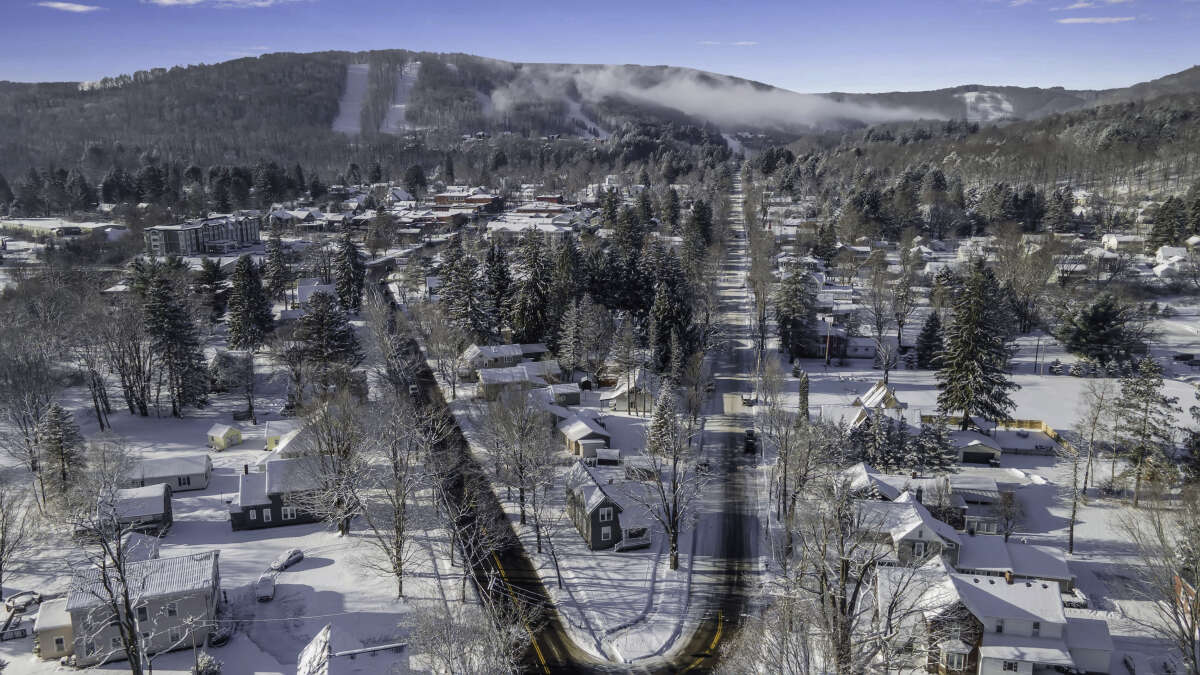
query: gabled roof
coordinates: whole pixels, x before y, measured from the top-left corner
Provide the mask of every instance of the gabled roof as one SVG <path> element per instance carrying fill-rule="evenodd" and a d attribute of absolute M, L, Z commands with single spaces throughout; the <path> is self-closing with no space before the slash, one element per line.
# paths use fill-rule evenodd
<path fill-rule="evenodd" d="M 198 592 L 211 592 L 216 584 L 219 551 L 214 550 L 201 553 L 165 558 L 157 558 L 130 563 L 126 567 L 126 578 L 137 586 L 130 589 L 140 598 L 172 596 Z M 105 597 L 100 570 L 88 567 L 77 571 L 73 579 L 67 599 L 67 612 L 102 605 L 101 597 Z M 109 582 L 115 584 L 119 583 L 110 576 Z"/>
<path fill-rule="evenodd" d="M 177 476 L 203 474 L 207 472 L 211 462 L 208 455 L 204 454 L 186 455 L 142 460 L 132 474 L 136 478 L 143 480 L 169 478 Z"/>
<path fill-rule="evenodd" d="M 238 492 L 231 504 L 231 509 L 236 511 L 244 507 L 258 506 L 265 505 L 270 503 L 266 490 L 266 472 L 255 472 L 240 475 Z"/>
<path fill-rule="evenodd" d="M 907 406 L 900 402 L 896 396 L 894 388 L 880 380 L 865 393 L 854 400 L 852 405 L 870 408 L 903 408 Z"/>
<path fill-rule="evenodd" d="M 559 424 L 556 428 L 569 440 L 574 441 L 578 441 L 594 434 L 610 438 L 609 432 L 595 420 L 589 417 L 580 415 L 577 415 Z"/>
<path fill-rule="evenodd" d="M 1043 665 L 1074 667 L 1074 662 L 1064 641 L 1057 638 L 1023 636 L 1000 633 L 984 633 L 980 653 L 982 658 L 1010 661 L 1028 662 Z"/>
<path fill-rule="evenodd" d="M 580 497 L 580 501 L 585 505 L 585 510 L 589 515 L 597 508 L 606 502 L 615 507 L 618 513 L 623 510 L 622 506 L 607 493 L 592 473 L 590 469 L 580 461 L 573 466 L 567 477 L 567 488 Z"/>
<path fill-rule="evenodd" d="M 957 591 L 964 604 L 978 618 L 1010 619 L 1065 624 L 1066 620 L 1058 585 L 1053 583 L 1036 581 L 1015 581 L 1009 585 L 1003 577 L 968 575 L 955 573 L 950 575 Z"/>
<path fill-rule="evenodd" d="M 207 433 L 208 436 L 223 436 L 229 432 L 235 430 L 234 428 L 229 425 L 221 424 L 217 423 L 212 425 L 209 429 Z"/>
<path fill-rule="evenodd" d="M 265 486 L 267 495 L 307 491 L 320 487 L 320 481 L 317 475 L 317 468 L 312 465 L 315 457 L 294 457 L 274 460 L 267 462 L 265 472 L 266 479 Z"/>
<path fill-rule="evenodd" d="M 165 512 L 165 504 L 170 489 L 164 482 L 149 486 L 117 490 L 115 508 L 119 518 L 123 520 L 141 518 L 160 515 Z"/>

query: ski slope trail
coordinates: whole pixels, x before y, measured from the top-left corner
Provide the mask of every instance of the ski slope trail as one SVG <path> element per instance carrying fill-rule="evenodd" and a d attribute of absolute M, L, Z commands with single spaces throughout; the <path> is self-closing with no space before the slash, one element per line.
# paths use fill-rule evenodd
<path fill-rule="evenodd" d="M 420 60 L 405 64 L 397 76 L 394 95 L 380 128 L 381 133 L 396 135 L 413 128 L 406 122 L 406 109 L 412 90 L 415 85 L 421 64 Z"/>
<path fill-rule="evenodd" d="M 360 134 L 362 130 L 362 112 L 366 99 L 368 84 L 369 64 L 348 64 L 347 69 L 346 86 L 339 103 L 339 110 L 332 127 L 335 132 L 351 134 Z"/>

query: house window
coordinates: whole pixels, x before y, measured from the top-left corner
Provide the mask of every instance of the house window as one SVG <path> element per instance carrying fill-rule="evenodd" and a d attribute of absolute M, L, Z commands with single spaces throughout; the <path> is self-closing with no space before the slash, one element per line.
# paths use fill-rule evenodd
<path fill-rule="evenodd" d="M 996 623 L 995 632 L 998 633 L 1004 633 L 1004 623 L 1003 619 L 998 619 Z"/>
<path fill-rule="evenodd" d="M 913 542 L 913 556 L 919 558 L 924 556 L 926 551 L 926 546 L 925 542 Z"/>
<path fill-rule="evenodd" d="M 59 637 L 55 637 L 54 642 L 55 652 L 63 652 L 65 649 L 65 639 L 60 636 Z"/>
<path fill-rule="evenodd" d="M 599 522 L 608 522 L 612 521 L 613 517 L 613 509 L 610 507 L 604 507 L 599 510 Z"/>
<path fill-rule="evenodd" d="M 282 520 L 293 520 L 297 518 L 297 507 L 291 506 L 285 506 L 281 508 Z"/>
<path fill-rule="evenodd" d="M 137 620 L 140 622 L 146 622 L 148 619 L 148 610 L 146 606 L 137 607 Z"/>
<path fill-rule="evenodd" d="M 1032 637 L 1036 637 L 1040 636 L 1040 629 L 1041 627 L 1040 622 L 1036 621 L 1032 625 Z"/>
<path fill-rule="evenodd" d="M 611 540 L 612 536 L 612 527 L 606 526 L 601 528 L 601 541 L 607 541 Z"/>
<path fill-rule="evenodd" d="M 262 520 L 264 523 L 272 521 L 272 515 L 269 507 L 263 509 L 262 514 Z"/>
<path fill-rule="evenodd" d="M 178 615 L 177 604 L 173 602 L 165 604 L 166 611 L 167 617 L 174 617 Z"/>
<path fill-rule="evenodd" d="M 1004 661 L 1002 664 L 1002 670 L 1008 672 L 1019 672 L 1019 663 L 1015 661 Z"/>
<path fill-rule="evenodd" d="M 179 476 L 178 479 L 178 487 L 188 487 L 191 485 L 191 481 L 190 476 Z"/>
<path fill-rule="evenodd" d="M 253 521 L 257 519 L 257 510 L 252 509 L 248 511 L 249 520 Z"/>
<path fill-rule="evenodd" d="M 943 663 L 949 670 L 963 670 L 965 667 L 965 655 L 960 653 L 949 653 L 943 652 Z"/>

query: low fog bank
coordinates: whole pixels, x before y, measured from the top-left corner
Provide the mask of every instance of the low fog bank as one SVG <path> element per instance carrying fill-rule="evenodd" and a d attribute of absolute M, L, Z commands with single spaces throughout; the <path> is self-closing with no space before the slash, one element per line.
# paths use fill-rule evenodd
<path fill-rule="evenodd" d="M 792 128 L 799 126 L 823 126 L 836 121 L 857 120 L 867 124 L 918 119 L 944 119 L 945 115 L 936 111 L 835 101 L 822 95 L 797 93 L 781 89 L 755 85 L 747 81 L 677 67 L 597 66 L 527 64 L 520 67 L 516 78 L 491 94 L 497 111 L 503 111 L 520 102 L 532 100 L 581 100 L 594 103 L 611 96 L 676 109 L 688 115 L 707 120 L 723 128 L 735 127 Z"/>

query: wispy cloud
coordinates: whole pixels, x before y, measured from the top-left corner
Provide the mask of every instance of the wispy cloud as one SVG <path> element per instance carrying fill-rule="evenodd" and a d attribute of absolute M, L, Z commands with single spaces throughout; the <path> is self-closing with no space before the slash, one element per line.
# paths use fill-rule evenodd
<path fill-rule="evenodd" d="M 104 8 L 98 6 L 69 2 L 47 1 L 35 3 L 41 7 L 62 11 L 76 13 L 87 13 L 97 11 Z"/>
<path fill-rule="evenodd" d="M 296 2 L 300 0 L 142 0 L 143 3 L 166 7 L 193 6 L 203 5 L 221 8 L 260 8 Z"/>
<path fill-rule="evenodd" d="M 1065 24 L 1114 24 L 1134 21 L 1136 17 L 1130 16 L 1123 17 L 1075 17 L 1058 19 L 1056 23 Z"/>
<path fill-rule="evenodd" d="M 1065 11 L 1095 8 L 1106 5 L 1128 4 L 1134 0 L 1080 0 L 1066 6 L 1053 8 L 1052 11 Z"/>
<path fill-rule="evenodd" d="M 731 43 L 734 46 L 754 46 L 760 44 L 756 41 L 738 41 Z"/>

